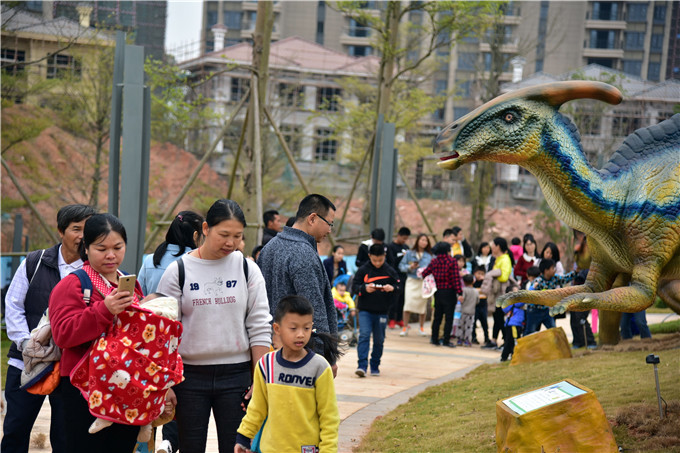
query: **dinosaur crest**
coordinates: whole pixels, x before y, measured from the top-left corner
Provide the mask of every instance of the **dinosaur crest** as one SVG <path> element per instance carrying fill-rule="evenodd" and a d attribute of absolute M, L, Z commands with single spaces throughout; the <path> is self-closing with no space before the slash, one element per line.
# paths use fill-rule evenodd
<path fill-rule="evenodd" d="M 680 114 L 676 114 L 673 117 L 658 124 L 643 128 L 637 130 L 626 138 L 620 148 L 613 154 L 611 158 L 600 171 L 604 176 L 616 174 L 620 171 L 628 168 L 637 161 L 643 160 L 652 155 L 662 152 L 668 152 L 672 150 L 676 153 L 680 153 Z"/>

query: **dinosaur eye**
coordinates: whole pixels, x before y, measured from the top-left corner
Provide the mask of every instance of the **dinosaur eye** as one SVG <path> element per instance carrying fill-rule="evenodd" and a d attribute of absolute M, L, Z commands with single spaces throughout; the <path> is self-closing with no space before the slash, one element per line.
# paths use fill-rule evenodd
<path fill-rule="evenodd" d="M 503 115 L 503 120 L 507 123 L 509 124 L 515 121 L 517 117 L 517 115 L 513 112 L 505 112 Z"/>

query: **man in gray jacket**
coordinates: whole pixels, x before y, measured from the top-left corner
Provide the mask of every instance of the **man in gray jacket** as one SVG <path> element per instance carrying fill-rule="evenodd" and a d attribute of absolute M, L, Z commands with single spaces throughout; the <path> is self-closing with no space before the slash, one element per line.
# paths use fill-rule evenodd
<path fill-rule="evenodd" d="M 278 302 L 286 295 L 301 295 L 308 299 L 314 307 L 314 328 L 318 331 L 337 335 L 337 315 L 331 291 L 330 283 L 317 251 L 317 243 L 321 242 L 332 230 L 336 208 L 330 200 L 320 194 L 310 194 L 301 201 L 296 216 L 296 221 L 292 227 L 284 227 L 283 231 L 269 241 L 261 251 L 258 262 L 265 280 L 271 314 L 275 312 Z M 318 339 L 312 347 L 316 353 L 323 354 L 322 342 Z M 337 365 L 332 363 L 334 376 L 337 372 Z"/>

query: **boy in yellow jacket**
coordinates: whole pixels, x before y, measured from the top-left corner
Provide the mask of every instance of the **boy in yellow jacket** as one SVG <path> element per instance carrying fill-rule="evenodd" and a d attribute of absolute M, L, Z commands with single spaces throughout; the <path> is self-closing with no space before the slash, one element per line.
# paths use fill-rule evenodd
<path fill-rule="evenodd" d="M 278 303 L 275 314 L 273 328 L 280 337 L 283 346 L 280 350 L 268 353 L 259 360 L 254 375 L 253 394 L 246 413 L 238 429 L 234 453 L 245 453 L 249 450 L 251 441 L 266 419 L 259 447 L 263 453 L 274 452 L 328 453 L 337 452 L 339 417 L 332 370 L 327 360 L 306 347 L 312 335 L 313 317 L 313 307 L 307 299 L 301 296 L 286 296 Z M 323 338 L 325 344 L 337 358 L 337 339 Z"/>

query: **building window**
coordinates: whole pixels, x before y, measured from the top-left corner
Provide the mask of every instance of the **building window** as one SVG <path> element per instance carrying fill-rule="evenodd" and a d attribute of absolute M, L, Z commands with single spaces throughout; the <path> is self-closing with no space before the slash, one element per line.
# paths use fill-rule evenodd
<path fill-rule="evenodd" d="M 613 59 L 605 58 L 588 58 L 587 63 L 588 65 L 592 64 L 596 64 L 602 66 L 610 68 L 614 68 L 614 61 Z"/>
<path fill-rule="evenodd" d="M 247 78 L 231 77 L 230 98 L 231 102 L 237 102 L 241 100 L 249 86 L 250 80 Z"/>
<path fill-rule="evenodd" d="M 628 6 L 627 22 L 646 22 L 647 18 L 647 10 L 648 6 L 647 3 L 629 3 Z"/>
<path fill-rule="evenodd" d="M 348 53 L 350 56 L 357 57 L 362 57 L 372 55 L 372 50 L 373 50 L 371 46 L 351 45 L 349 46 L 348 47 Z"/>
<path fill-rule="evenodd" d="M 458 54 L 457 64 L 458 66 L 457 70 L 462 70 L 475 71 L 475 65 L 477 58 L 477 54 L 472 52 L 462 52 Z"/>
<path fill-rule="evenodd" d="M 647 79 L 653 81 L 659 81 L 660 79 L 660 70 L 661 64 L 657 62 L 650 62 L 648 66 L 648 70 Z"/>
<path fill-rule="evenodd" d="M 627 116 L 615 116 L 612 120 L 612 136 L 625 137 L 633 133 L 633 132 L 641 127 L 641 123 L 640 118 L 631 117 Z"/>
<path fill-rule="evenodd" d="M 592 19 L 597 20 L 604 20 L 611 21 L 618 20 L 618 3 L 612 2 L 594 2 L 593 5 Z"/>
<path fill-rule="evenodd" d="M 616 32 L 612 30 L 591 30 L 590 37 L 590 48 L 607 49 L 615 49 L 616 36 Z"/>
<path fill-rule="evenodd" d="M 657 5 L 654 7 L 653 18 L 654 23 L 661 24 L 665 23 L 666 19 L 666 5 Z"/>
<path fill-rule="evenodd" d="M 339 110 L 338 99 L 342 95 L 342 90 L 338 88 L 324 87 L 319 87 L 317 90 L 317 99 L 316 106 L 317 110 L 328 111 L 332 111 L 334 112 Z"/>
<path fill-rule="evenodd" d="M 281 106 L 290 107 L 302 108 L 304 105 L 304 90 L 303 86 L 281 83 L 278 86 L 278 94 Z"/>
<path fill-rule="evenodd" d="M 335 161 L 338 148 L 338 141 L 331 138 L 332 131 L 328 129 L 316 129 L 315 160 L 318 161 Z"/>
<path fill-rule="evenodd" d="M 624 73 L 640 77 L 641 73 L 642 65 L 642 60 L 623 60 L 623 71 Z"/>
<path fill-rule="evenodd" d="M 206 19 L 208 30 L 213 26 L 217 24 L 217 11 L 208 11 L 206 15 Z"/>
<path fill-rule="evenodd" d="M 69 55 L 61 54 L 55 54 L 47 58 L 47 79 L 62 79 L 71 76 L 79 80 L 81 76 L 81 64 L 80 60 Z"/>
<path fill-rule="evenodd" d="M 664 40 L 664 35 L 662 34 L 652 34 L 651 38 L 651 42 L 650 51 L 656 53 L 661 53 L 663 48 Z"/>
<path fill-rule="evenodd" d="M 441 107 L 437 109 L 432 113 L 432 119 L 435 121 L 443 121 L 444 119 L 445 112 L 443 107 Z"/>
<path fill-rule="evenodd" d="M 325 11 L 325 5 L 326 7 L 325 1 L 318 1 L 317 6 L 317 20 L 316 39 L 316 43 L 323 45 L 324 43 L 324 28 L 326 12 Z"/>
<path fill-rule="evenodd" d="M 21 63 L 25 62 L 25 51 L 6 48 L 2 48 L 0 54 L 0 61 L 3 67 L 3 72 L 7 74 L 17 75 L 24 72 L 24 67 Z"/>
<path fill-rule="evenodd" d="M 225 26 L 230 30 L 240 30 L 242 21 L 242 11 L 224 11 L 223 18 Z"/>
<path fill-rule="evenodd" d="M 457 81 L 457 94 L 463 98 L 470 98 L 471 94 L 471 80 L 465 80 L 463 81 Z"/>
<path fill-rule="evenodd" d="M 644 48 L 645 32 L 625 32 L 625 50 L 643 50 Z"/>
<path fill-rule="evenodd" d="M 449 55 L 450 51 L 451 41 L 451 33 L 447 31 L 443 31 L 445 32 L 441 32 L 437 35 L 436 42 L 436 46 L 435 51 L 437 56 L 445 56 Z"/>
<path fill-rule="evenodd" d="M 302 127 L 282 124 L 279 128 L 289 149 L 295 158 L 299 158 L 301 154 L 302 142 Z"/>
<path fill-rule="evenodd" d="M 243 25 L 243 29 L 249 31 L 255 31 L 257 11 L 247 11 L 244 18 Z"/>
<path fill-rule="evenodd" d="M 471 109 L 467 107 L 454 107 L 454 120 L 455 120 L 459 119 L 467 114 L 471 111 Z"/>
<path fill-rule="evenodd" d="M 357 37 L 361 38 L 370 36 L 370 28 L 366 26 L 362 23 L 354 19 L 350 19 L 349 26 L 348 35 L 352 37 Z"/>

